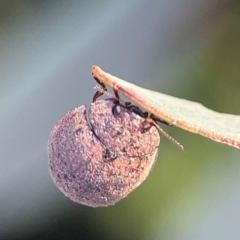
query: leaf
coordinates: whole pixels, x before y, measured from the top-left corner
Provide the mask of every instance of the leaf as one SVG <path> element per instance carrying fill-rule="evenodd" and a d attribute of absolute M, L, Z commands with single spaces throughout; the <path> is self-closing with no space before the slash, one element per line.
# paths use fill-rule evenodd
<path fill-rule="evenodd" d="M 240 149 L 240 116 L 231 114 L 220 113 L 207 108 L 199 103 L 179 98 L 146 89 L 125 81 L 105 72 L 97 66 L 93 65 L 92 68 L 92 75 L 101 82 L 105 83 L 111 87 L 112 87 L 113 91 L 119 91 L 127 97 L 158 117 L 176 126 L 191 132 L 196 133 L 208 138 Z"/>

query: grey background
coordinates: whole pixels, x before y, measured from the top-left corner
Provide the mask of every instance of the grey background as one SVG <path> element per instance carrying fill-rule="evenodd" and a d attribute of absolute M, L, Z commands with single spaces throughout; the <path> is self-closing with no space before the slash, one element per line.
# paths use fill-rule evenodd
<path fill-rule="evenodd" d="M 158 162 L 147 180 L 128 197 L 112 207 L 95 209 L 82 206 L 70 201 L 55 187 L 48 170 L 48 161 L 46 147 L 48 136 L 55 122 L 70 109 L 83 104 L 89 105 L 93 96 L 95 83 L 91 76 L 91 67 L 94 63 L 114 75 L 144 87 L 179 97 L 200 102 L 217 111 L 240 114 L 239 104 L 240 100 L 240 7 L 238 1 L 211 0 L 131 1 L 62 1 L 25 1 L 0 1 L 0 175 L 0 239 L 182 239 L 240 239 L 240 155 L 239 150 L 219 144 L 176 128 L 164 128 L 186 148 L 182 152 L 162 137 Z"/>

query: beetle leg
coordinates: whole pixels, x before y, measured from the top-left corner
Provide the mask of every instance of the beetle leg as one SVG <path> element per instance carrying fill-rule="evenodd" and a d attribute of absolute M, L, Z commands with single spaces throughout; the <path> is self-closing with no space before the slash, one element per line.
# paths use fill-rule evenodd
<path fill-rule="evenodd" d="M 105 84 L 101 82 L 98 78 L 94 77 L 94 78 L 98 84 L 102 87 L 103 90 L 107 92 L 107 89 Z M 98 98 L 102 95 L 103 95 L 103 92 L 98 91 L 94 94 L 92 102 L 95 102 L 97 99 Z"/>
<path fill-rule="evenodd" d="M 151 112 L 150 117 L 150 118 L 154 120 L 156 122 L 160 122 L 168 126 L 173 126 L 173 125 L 164 120 L 161 119 L 157 117 L 153 114 Z"/>

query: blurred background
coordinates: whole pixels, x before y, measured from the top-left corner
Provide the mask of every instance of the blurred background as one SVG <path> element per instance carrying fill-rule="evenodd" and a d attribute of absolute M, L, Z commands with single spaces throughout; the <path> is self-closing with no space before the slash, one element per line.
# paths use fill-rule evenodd
<path fill-rule="evenodd" d="M 236 114 L 240 114 L 240 3 L 236 0 L 196 0 L 142 1 L 138 0 L 122 1 L 39 0 L 1 0 L 0 5 L 0 195 L 0 239 L 148 239 L 185 240 L 240 239 L 240 150 L 220 144 L 174 127 L 166 130 L 184 146 L 185 150 L 181 151 L 162 136 L 159 157 L 153 170 L 147 180 L 126 198 L 115 205 L 107 208 L 91 208 L 76 204 L 64 196 L 53 183 L 48 170 L 47 142 L 48 136 L 55 122 L 69 110 L 79 105 L 85 104 L 90 105 L 96 84 L 91 75 L 91 67 L 94 63 L 114 75 L 146 88 L 199 102 L 217 111 Z"/>

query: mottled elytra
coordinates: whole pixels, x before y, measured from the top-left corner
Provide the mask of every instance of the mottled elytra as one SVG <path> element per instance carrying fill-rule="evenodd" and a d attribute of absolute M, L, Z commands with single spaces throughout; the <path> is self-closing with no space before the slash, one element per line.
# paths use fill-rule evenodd
<path fill-rule="evenodd" d="M 157 146 L 159 145 L 158 137 L 156 137 L 156 128 L 153 126 L 143 133 L 142 130 L 145 119 L 138 115 L 132 112 L 120 105 L 118 106 L 121 110 L 118 112 L 117 116 L 112 114 L 112 109 L 115 105 L 111 101 L 105 100 L 107 101 L 97 101 L 93 103 L 89 111 L 89 119 L 93 130 L 105 147 L 106 146 L 111 152 L 115 152 L 117 156 L 130 157 L 135 157 L 144 156 L 150 153 L 155 151 Z"/>
<path fill-rule="evenodd" d="M 113 114 L 113 110 L 116 104 L 114 100 L 101 100 L 93 102 L 88 112 L 89 123 L 87 119 L 86 106 L 82 105 L 70 111 L 66 114 L 56 123 L 51 132 L 48 141 L 49 169 L 54 182 L 61 191 L 69 198 L 78 203 L 89 206 L 96 207 L 112 205 L 125 197 L 145 180 L 154 164 L 158 154 L 158 148 L 160 143 L 160 139 L 157 128 L 153 125 L 146 131 L 141 132 L 145 119 L 124 106 L 118 105 L 116 110 L 118 114 Z"/>

